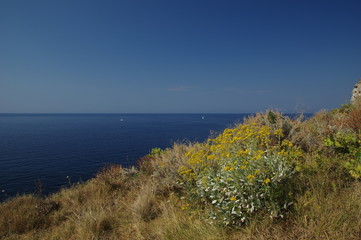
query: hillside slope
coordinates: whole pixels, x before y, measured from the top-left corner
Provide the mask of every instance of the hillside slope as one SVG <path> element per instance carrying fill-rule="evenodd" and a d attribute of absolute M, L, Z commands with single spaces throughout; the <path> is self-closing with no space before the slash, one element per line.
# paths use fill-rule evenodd
<path fill-rule="evenodd" d="M 357 103 L 328 112 L 323 111 L 306 120 L 288 118 L 277 112 L 269 111 L 245 119 L 243 124 L 227 129 L 221 134 L 209 139 L 203 143 L 177 143 L 170 149 L 156 149 L 139 161 L 139 166 L 128 169 L 117 166 L 110 166 L 104 169 L 94 178 L 82 184 L 77 184 L 45 198 L 33 195 L 18 196 L 0 204 L 0 236 L 4 239 L 346 239 L 361 239 L 361 104 Z"/>

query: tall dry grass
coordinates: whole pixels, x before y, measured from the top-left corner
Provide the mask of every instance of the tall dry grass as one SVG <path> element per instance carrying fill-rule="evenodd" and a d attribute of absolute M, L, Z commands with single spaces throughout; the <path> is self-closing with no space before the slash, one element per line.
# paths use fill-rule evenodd
<path fill-rule="evenodd" d="M 346 126 L 355 131 L 356 132 L 361 132 L 361 104 L 359 105 L 354 107 L 347 115 L 345 121 Z"/>
<path fill-rule="evenodd" d="M 46 229 L 52 225 L 51 214 L 54 211 L 58 210 L 59 204 L 53 201 L 40 199 L 31 195 L 23 195 L 25 196 L 20 196 L 0 204 L 0 237 L 6 237 L 8 236 L 26 233 L 30 231 Z"/>

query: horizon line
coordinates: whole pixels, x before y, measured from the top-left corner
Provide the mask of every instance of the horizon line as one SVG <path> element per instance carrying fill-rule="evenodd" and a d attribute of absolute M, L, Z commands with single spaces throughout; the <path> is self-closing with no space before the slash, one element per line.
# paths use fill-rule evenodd
<path fill-rule="evenodd" d="M 223 112 L 225 113 L 219 112 L 194 112 L 190 113 L 184 112 L 169 112 L 171 113 L 163 112 L 146 112 L 132 113 L 128 112 L 108 113 L 101 113 L 93 112 L 85 113 L 77 112 L 79 113 L 71 112 L 56 112 L 48 113 L 36 112 L 32 113 L 26 112 L 6 113 L 7 112 L 1 113 L 0 114 L 1 115 L 12 115 L 10 114 L 17 115 L 23 114 L 46 115 L 62 115 L 60 114 L 75 115 L 87 114 L 91 115 L 100 114 L 108 115 L 125 114 L 249 114 L 264 113 L 268 111 L 266 109 L 266 111 L 246 112 Z M 274 112 L 279 112 L 285 114 L 313 114 L 316 112 L 286 112 L 276 111 Z"/>

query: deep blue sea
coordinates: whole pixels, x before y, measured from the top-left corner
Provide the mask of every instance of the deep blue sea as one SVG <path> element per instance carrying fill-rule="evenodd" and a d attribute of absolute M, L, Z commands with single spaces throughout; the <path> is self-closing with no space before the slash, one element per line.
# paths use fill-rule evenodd
<path fill-rule="evenodd" d="M 71 183 L 83 182 L 94 176 L 102 167 L 112 163 L 128 166 L 136 164 L 139 158 L 149 153 L 151 149 L 157 147 L 164 148 L 171 147 L 173 142 L 186 141 L 203 141 L 209 136 L 211 131 L 219 132 L 226 128 L 242 121 L 246 114 L 0 114 L 0 201 L 17 194 L 38 192 L 40 188 L 43 194 L 48 194 L 67 186 Z"/>

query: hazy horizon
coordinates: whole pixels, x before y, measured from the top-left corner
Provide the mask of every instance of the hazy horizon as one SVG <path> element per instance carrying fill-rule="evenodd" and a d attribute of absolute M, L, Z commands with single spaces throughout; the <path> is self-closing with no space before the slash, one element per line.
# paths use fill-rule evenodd
<path fill-rule="evenodd" d="M 255 112 L 245 112 L 235 113 L 227 112 L 223 113 L 219 112 L 195 112 L 191 113 L 183 112 L 170 112 L 166 113 L 162 112 L 135 112 L 131 113 L 127 112 L 106 112 L 102 113 L 98 112 L 89 112 L 85 113 L 77 112 L 60 112 L 62 113 L 50 112 L 46 113 L 42 112 L 24 112 L 4 113 L 0 113 L 0 115 L 123 115 L 158 115 L 192 115 L 241 115 L 239 114 L 244 115 L 255 114 L 261 112 L 265 112 L 269 110 L 274 111 L 279 112 L 278 110 L 272 109 L 268 109 L 268 110 Z M 283 114 L 288 115 L 310 114 L 314 114 L 317 112 L 280 112 Z"/>

